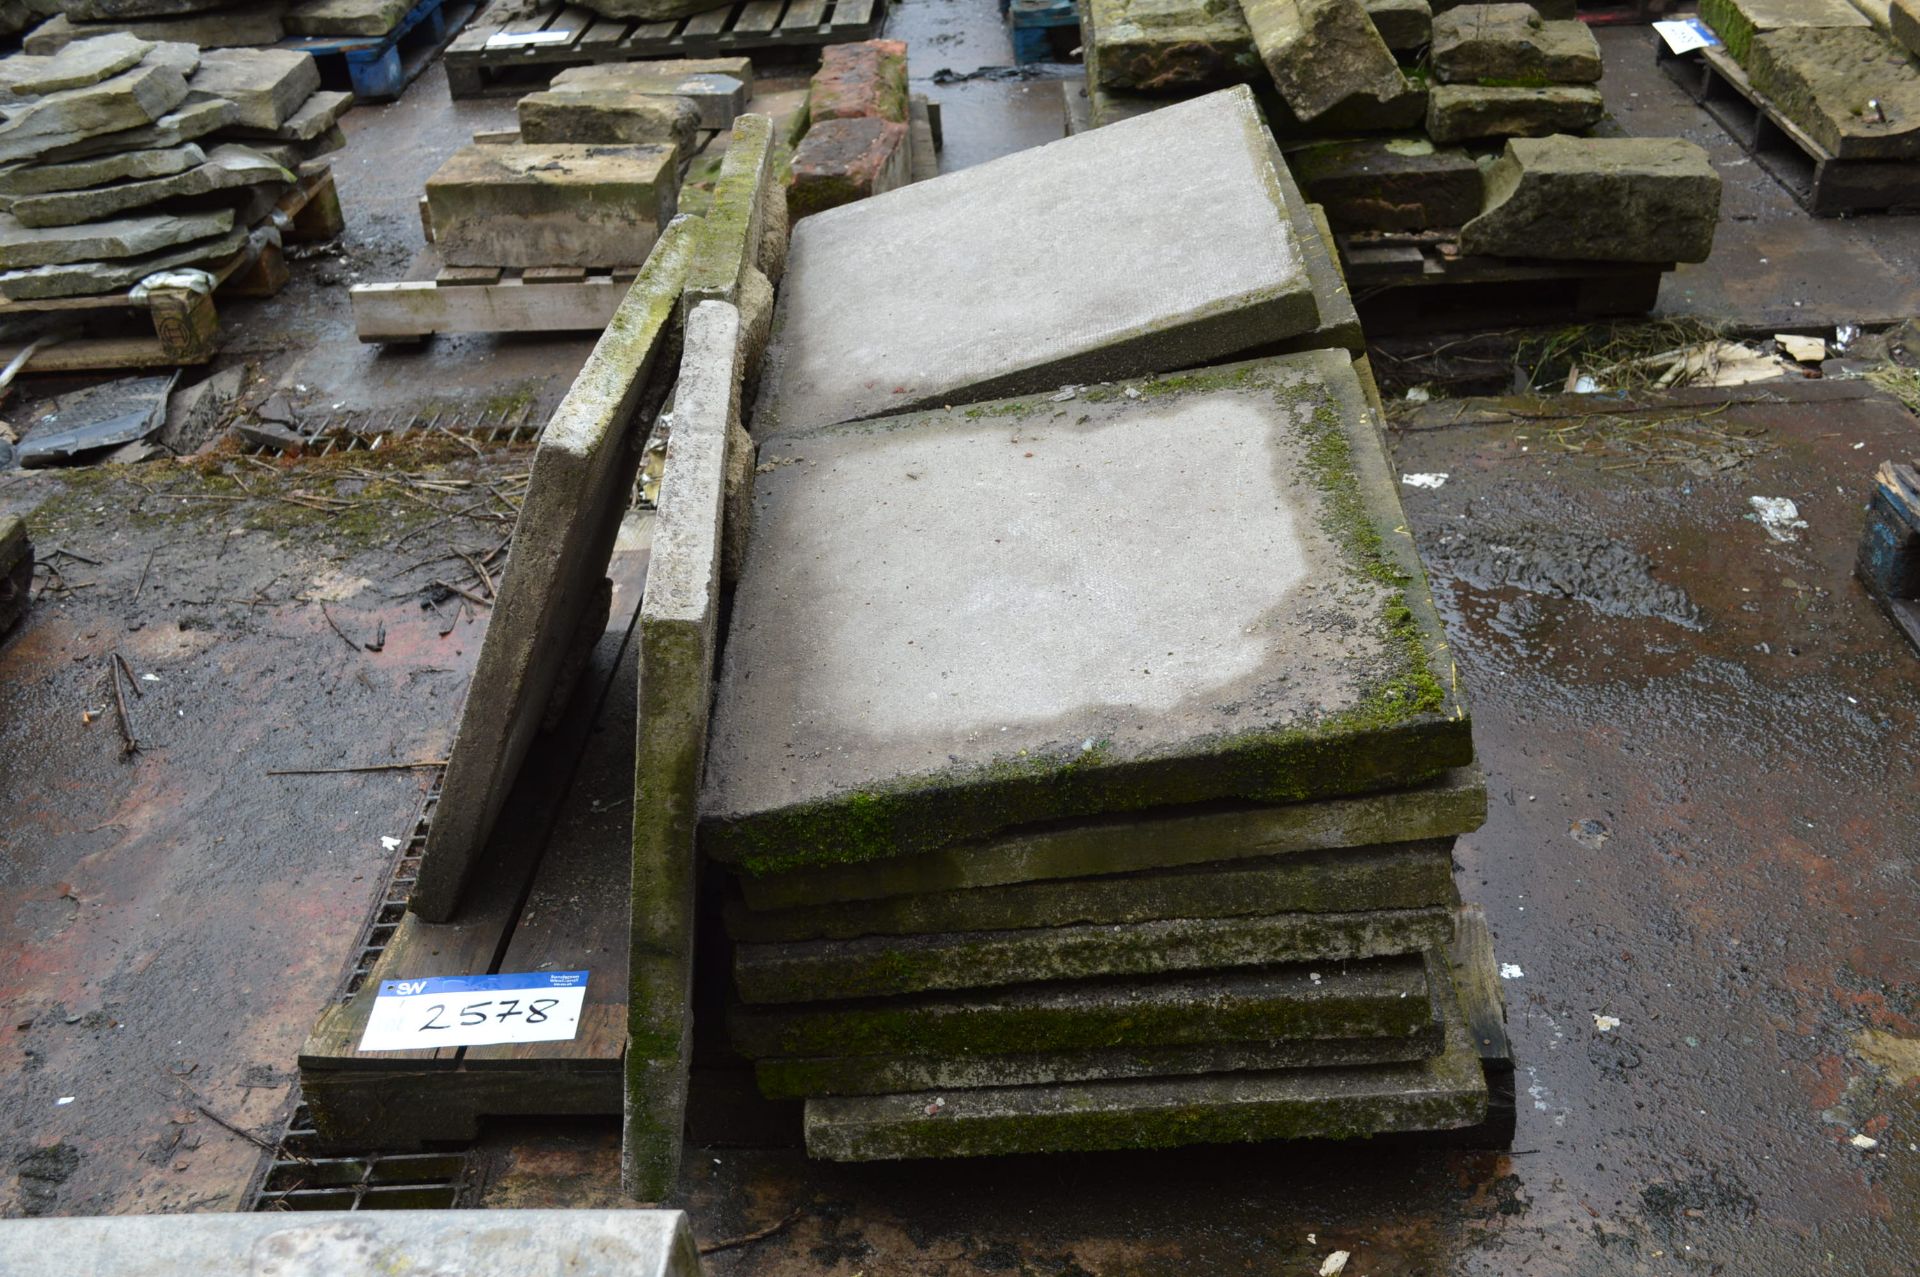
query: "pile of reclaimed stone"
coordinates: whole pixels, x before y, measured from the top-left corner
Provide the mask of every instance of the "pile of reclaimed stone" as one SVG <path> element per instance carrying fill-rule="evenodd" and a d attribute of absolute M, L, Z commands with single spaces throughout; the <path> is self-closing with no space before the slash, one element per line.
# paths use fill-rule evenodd
<path fill-rule="evenodd" d="M 1402 512 L 1344 287 L 1253 103 L 1241 88 L 797 221 L 753 409 L 754 496 L 702 769 L 681 751 L 638 779 L 640 808 L 683 813 L 698 783 L 701 850 L 732 872 L 726 922 L 736 942 L 730 1035 L 770 1096 L 805 1098 L 807 1148 L 817 1157 L 854 1160 L 1151 1146 L 1470 1128 L 1487 1114 L 1488 1088 L 1456 994 L 1451 841 L 1485 814 L 1467 713 Z"/>
<path fill-rule="evenodd" d="M 157 43 L 125 33 L 73 41 L 51 55 L 16 54 L 0 60 L 0 83 L 11 93 L 0 112 L 0 296 L 21 300 L 115 293 L 156 273 L 218 264 L 245 249 L 252 234 L 277 235 L 270 216 L 306 160 L 344 143 L 336 123 L 352 96 L 323 92 L 311 57 L 282 50 L 200 50 L 188 44 Z"/>
<path fill-rule="evenodd" d="M 876 40 L 825 47 L 820 68 L 812 78 L 804 111 L 798 116 L 788 206 L 795 219 L 906 185 L 933 164 L 933 137 L 923 104 L 914 102 L 908 92 L 908 49 L 904 41 Z"/>
<path fill-rule="evenodd" d="M 298 0 L 234 5 L 225 0 L 56 0 L 38 0 L 56 13 L 25 36 L 24 47 L 28 53 L 49 54 L 70 41 L 119 31 L 157 42 L 191 43 L 204 49 L 271 46 L 290 36 L 385 36 L 397 27 L 412 7 L 414 0 Z"/>

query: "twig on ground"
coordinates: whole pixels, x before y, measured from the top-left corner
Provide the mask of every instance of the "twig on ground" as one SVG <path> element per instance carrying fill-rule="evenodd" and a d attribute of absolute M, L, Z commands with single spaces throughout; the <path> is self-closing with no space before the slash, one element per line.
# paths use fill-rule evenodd
<path fill-rule="evenodd" d="M 700 1254 L 705 1255 L 750 1244 L 770 1237 L 786 1229 L 799 1220 L 805 1212 L 802 1208 L 796 1208 L 784 1218 L 769 1226 L 732 1238 L 710 1243 L 703 1243 L 698 1248 Z"/>

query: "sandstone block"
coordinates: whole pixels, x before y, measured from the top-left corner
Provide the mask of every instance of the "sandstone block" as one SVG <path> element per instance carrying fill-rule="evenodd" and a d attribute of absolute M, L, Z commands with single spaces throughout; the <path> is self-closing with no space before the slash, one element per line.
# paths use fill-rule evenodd
<path fill-rule="evenodd" d="M 48 94 L 23 105 L 0 124 L 0 162 L 33 158 L 61 147 L 100 135 L 148 125 L 181 103 L 187 95 L 187 82 L 169 67 L 142 65 L 93 84 Z"/>
<path fill-rule="evenodd" d="M 224 8 L 213 12 L 150 18 L 132 18 L 99 22 L 74 21 L 68 14 L 57 15 L 28 34 L 22 47 L 32 54 L 51 54 L 72 41 L 121 32 L 152 41 L 177 41 L 203 48 L 271 45 L 286 35 L 282 19 L 283 4 L 266 3 L 242 8 Z"/>
<path fill-rule="evenodd" d="M 1700 0 L 1699 14 L 1722 40 L 1731 56 L 1743 65 L 1747 63 L 1754 38 L 1769 32 L 1799 28 L 1871 28 L 1871 21 L 1847 0 Z"/>
<path fill-rule="evenodd" d="M 11 269 L 136 257 L 195 241 L 223 235 L 233 228 L 234 216 L 230 209 L 175 216 L 161 214 L 116 219 L 76 226 L 29 229 L 8 214 L 0 214 L 0 268 Z"/>
<path fill-rule="evenodd" d="M 439 250 L 448 265 L 520 267 L 550 265 L 617 266 L 644 259 L 677 206 L 678 180 L 673 146 L 627 146 L 494 144 L 464 146 L 426 182 L 426 193 Z"/>
<path fill-rule="evenodd" d="M 217 263 L 232 256 L 246 246 L 250 234 L 243 225 L 219 235 L 140 256 L 107 261 L 80 262 L 0 272 L 0 295 L 12 300 L 40 300 L 60 297 L 97 295 L 127 289 L 154 272 L 180 267 Z"/>
<path fill-rule="evenodd" d="M 1086 11 L 1092 33 L 1082 32 L 1088 48 L 1089 79 L 1106 89 L 1146 93 L 1192 93 L 1253 81 L 1263 75 L 1259 54 L 1237 0 L 1089 0 Z"/>
<path fill-rule="evenodd" d="M 190 85 L 196 95 L 223 98 L 237 106 L 237 123 L 252 129 L 277 130 L 321 87 L 319 73 L 312 57 L 306 53 L 281 49 L 208 49 Z"/>
<path fill-rule="evenodd" d="M 605 81 L 615 87 L 636 77 L 683 77 L 691 75 L 712 74 L 730 77 L 741 82 L 749 99 L 753 95 L 754 73 L 751 57 L 742 56 L 707 58 L 653 59 L 630 62 L 607 62 L 568 68 L 558 73 L 551 83 L 551 87 L 574 85 L 597 85 Z"/>
<path fill-rule="evenodd" d="M 1388 47 L 1398 53 L 1415 51 L 1429 44 L 1433 34 L 1433 8 L 1428 0 L 1365 0 L 1368 16 Z"/>
<path fill-rule="evenodd" d="M 1416 230 L 1459 227 L 1481 211 L 1483 178 L 1476 162 L 1464 149 L 1436 146 L 1426 139 L 1416 137 L 1328 144 L 1294 152 L 1289 160 L 1306 196 L 1325 208 L 1334 227 L 1351 230 Z"/>
<path fill-rule="evenodd" d="M 907 185 L 911 180 L 908 126 L 876 118 L 834 118 L 814 122 L 791 160 L 793 180 L 787 194 L 789 213 L 795 220 Z"/>
<path fill-rule="evenodd" d="M 1409 87 L 1394 57 L 1369 18 L 1361 0 L 1242 0 L 1242 9 L 1264 63 L 1281 98 L 1297 119 L 1310 124 L 1353 98 L 1385 103 L 1405 95 Z"/>
<path fill-rule="evenodd" d="M 527 95 L 517 103 L 521 140 L 527 144 L 582 143 L 620 145 L 637 144 L 674 145 L 681 155 L 690 155 L 701 123 L 699 109 L 687 98 L 640 94 L 613 87 L 568 86 Z"/>
<path fill-rule="evenodd" d="M 1699 262 L 1708 258 L 1718 215 L 1721 182 L 1702 148 L 1678 139 L 1598 139 L 1552 137 L 1510 140 L 1502 156 L 1487 173 L 1485 211 L 1461 230 L 1461 249 L 1467 254 L 1529 258 L 1655 262 Z"/>
<path fill-rule="evenodd" d="M 1514 88 L 1451 84 L 1434 86 L 1429 94 L 1427 131 L 1433 142 L 1443 145 L 1485 138 L 1536 137 L 1585 131 L 1598 123 L 1606 111 L 1600 90 L 1586 86 L 1555 86 L 1543 88 Z"/>
<path fill-rule="evenodd" d="M 875 40 L 828 46 L 823 50 L 821 66 L 812 78 L 808 96 L 808 114 L 814 125 L 823 120 L 873 118 L 904 125 L 908 122 L 907 45 L 897 40 Z"/>
<path fill-rule="evenodd" d="M 351 92 L 322 90 L 309 96 L 302 105 L 277 128 L 266 129 L 240 124 L 225 130 L 223 136 L 251 141 L 272 141 L 290 143 L 313 143 L 334 130 L 355 100 Z"/>
<path fill-rule="evenodd" d="M 1759 35 L 1753 40 L 1747 60 L 1752 86 L 1837 159 L 1907 160 L 1920 158 L 1920 70 L 1906 52 L 1869 28 L 1790 28 Z"/>
<path fill-rule="evenodd" d="M 1545 22 L 1528 3 L 1462 5 L 1434 18 L 1431 63 L 1434 74 L 1444 83 L 1488 82 L 1508 86 L 1544 87 L 1548 85 L 1597 83 L 1604 72 L 1598 42 L 1585 24 L 1577 20 Z"/>

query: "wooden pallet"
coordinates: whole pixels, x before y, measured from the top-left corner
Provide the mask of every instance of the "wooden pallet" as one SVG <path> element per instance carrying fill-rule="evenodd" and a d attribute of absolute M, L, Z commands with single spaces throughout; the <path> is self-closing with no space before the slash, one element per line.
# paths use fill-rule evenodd
<path fill-rule="evenodd" d="M 1364 328 L 1370 336 L 1561 323 L 1643 314 L 1655 305 L 1662 277 L 1672 264 L 1548 261 L 1460 256 L 1453 231 L 1343 233 L 1336 236 L 1341 263 Z"/>
<path fill-rule="evenodd" d="M 111 294 L 27 301 L 0 301 L 0 322 L 19 319 L 44 332 L 58 332 L 76 325 L 123 330 L 65 338 L 36 348 L 22 371 L 48 373 L 86 370 L 127 370 L 205 364 L 215 357 L 219 324 L 215 300 L 274 296 L 287 281 L 288 273 L 280 246 L 256 241 L 207 271 L 217 282 L 212 294 L 181 288 L 153 288 L 137 301 L 130 291 Z M 283 240 L 329 240 L 342 229 L 342 216 L 331 169 L 321 164 L 304 176 L 275 206 L 282 218 Z M 0 346 L 0 365 L 13 359 L 28 343 Z M 129 320 L 151 324 L 152 335 L 126 335 Z"/>
<path fill-rule="evenodd" d="M 313 55 L 326 88 L 351 90 L 359 100 L 387 100 L 396 99 L 463 27 L 477 9 L 476 0 L 419 0 L 385 36 L 332 36 L 288 37 L 278 47 Z"/>
<path fill-rule="evenodd" d="M 1915 648 L 1920 653 L 1920 463 L 1888 462 L 1879 466 L 1856 562 L 1856 573 L 1882 609 Z"/>
<path fill-rule="evenodd" d="M 1835 157 L 1752 86 L 1744 70 L 1720 47 L 1674 55 L 1656 40 L 1657 59 L 1667 73 L 1812 215 L 1825 217 L 1920 207 L 1920 161 L 1843 159 Z"/>
<path fill-rule="evenodd" d="M 522 94 L 545 85 L 561 69 L 603 62 L 758 53 L 870 39 L 879 35 L 885 19 L 885 0 L 751 0 L 672 21 L 643 22 L 604 18 L 582 7 L 554 3 L 527 17 L 518 17 L 515 0 L 495 0 L 447 50 L 445 57 L 450 93 L 456 98 L 496 94 Z"/>
<path fill-rule="evenodd" d="M 608 324 L 637 274 L 638 267 L 590 270 L 576 267 L 550 267 L 513 270 L 494 268 L 446 268 L 433 280 L 358 285 L 349 290 L 357 332 L 363 342 L 419 341 L 435 334 L 598 331 Z"/>

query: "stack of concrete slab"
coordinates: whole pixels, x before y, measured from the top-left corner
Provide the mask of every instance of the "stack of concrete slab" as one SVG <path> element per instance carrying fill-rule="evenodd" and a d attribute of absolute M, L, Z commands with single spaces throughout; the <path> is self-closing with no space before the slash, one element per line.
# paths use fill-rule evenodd
<path fill-rule="evenodd" d="M 0 117 L 0 296 L 17 299 L 86 295 L 123 289 L 156 272 L 217 262 L 238 252 L 296 178 L 293 168 L 331 133 L 346 96 L 323 94 L 310 56 L 271 50 L 210 51 L 120 34 L 75 41 L 48 55 L 17 54 L 0 61 L 0 84 L 10 93 Z"/>

